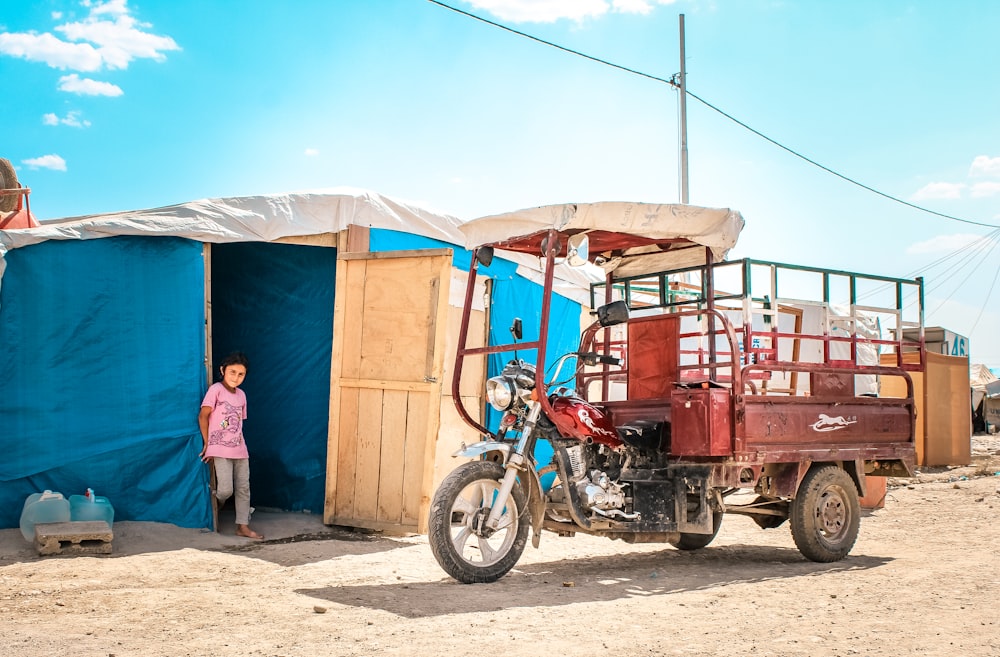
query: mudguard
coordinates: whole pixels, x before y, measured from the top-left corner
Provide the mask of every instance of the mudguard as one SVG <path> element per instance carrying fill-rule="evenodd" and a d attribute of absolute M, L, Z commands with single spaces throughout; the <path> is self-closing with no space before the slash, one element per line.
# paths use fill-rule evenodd
<path fill-rule="evenodd" d="M 493 440 L 485 440 L 468 445 L 462 444 L 461 448 L 452 454 L 453 457 L 459 457 L 474 458 L 493 451 L 500 452 L 503 456 L 503 462 L 506 463 L 509 458 L 511 446 L 509 443 L 504 443 Z"/>

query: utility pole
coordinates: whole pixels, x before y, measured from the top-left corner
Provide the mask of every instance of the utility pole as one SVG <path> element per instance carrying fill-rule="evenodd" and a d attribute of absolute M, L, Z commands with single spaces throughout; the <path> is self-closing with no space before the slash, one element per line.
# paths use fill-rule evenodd
<path fill-rule="evenodd" d="M 680 45 L 680 66 L 679 83 L 680 105 L 680 120 L 679 124 L 680 136 L 679 140 L 680 144 L 680 200 L 682 204 L 689 204 L 688 177 L 688 158 L 687 135 L 686 106 L 686 71 L 684 14 L 679 14 Z"/>

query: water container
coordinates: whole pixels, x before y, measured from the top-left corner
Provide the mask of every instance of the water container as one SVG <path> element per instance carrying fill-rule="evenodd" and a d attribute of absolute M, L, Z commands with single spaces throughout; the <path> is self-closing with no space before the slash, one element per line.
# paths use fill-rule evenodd
<path fill-rule="evenodd" d="M 36 493 L 29 495 L 25 501 L 20 520 L 20 530 L 26 540 L 33 541 L 35 537 L 35 525 L 42 523 L 65 522 L 70 521 L 70 503 L 60 493 L 47 490 L 42 493 Z"/>
<path fill-rule="evenodd" d="M 93 490 L 88 488 L 86 495 L 72 495 L 69 499 L 71 521 L 87 521 L 102 520 L 107 522 L 109 526 L 113 525 L 114 511 L 113 507 L 106 497 L 94 495 Z"/>

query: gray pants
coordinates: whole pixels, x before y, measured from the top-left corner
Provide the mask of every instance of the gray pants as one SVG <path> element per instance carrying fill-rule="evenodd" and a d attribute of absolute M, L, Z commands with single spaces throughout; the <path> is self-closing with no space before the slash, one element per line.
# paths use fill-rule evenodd
<path fill-rule="evenodd" d="M 217 481 L 216 497 L 219 501 L 220 507 L 235 492 L 236 525 L 249 525 L 250 512 L 249 459 L 233 459 L 214 457 L 213 459 Z"/>

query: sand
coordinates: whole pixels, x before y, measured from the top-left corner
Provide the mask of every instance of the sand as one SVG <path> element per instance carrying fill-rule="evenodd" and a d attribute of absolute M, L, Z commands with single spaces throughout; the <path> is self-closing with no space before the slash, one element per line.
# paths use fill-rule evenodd
<path fill-rule="evenodd" d="M 477 655 L 763 655 L 778 656 L 919 655 L 1000 656 L 1000 474 L 1000 440 L 979 437 L 970 467 L 925 469 L 915 480 L 891 480 L 884 508 L 864 513 L 858 544 L 845 560 L 830 564 L 809 563 L 795 549 L 787 525 L 764 531 L 745 517 L 727 516 L 714 543 L 701 551 L 681 552 L 664 545 L 632 545 L 579 535 L 570 539 L 544 533 L 539 550 L 529 546 L 515 570 L 493 585 L 461 585 L 446 577 L 434 561 L 424 536 L 387 536 L 324 526 L 315 515 L 255 513 L 253 525 L 269 539 L 261 543 L 235 537 L 224 518 L 220 534 L 143 522 L 117 522 L 112 556 L 40 557 L 15 529 L 0 531 L 0 653 L 3 657 L 302 656 L 436 655 L 450 657 Z"/>

